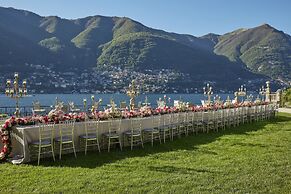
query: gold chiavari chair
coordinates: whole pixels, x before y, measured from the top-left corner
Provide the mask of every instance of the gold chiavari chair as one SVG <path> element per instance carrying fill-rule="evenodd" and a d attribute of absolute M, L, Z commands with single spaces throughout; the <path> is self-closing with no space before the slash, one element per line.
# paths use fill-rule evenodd
<path fill-rule="evenodd" d="M 186 136 L 188 135 L 187 126 L 188 125 L 187 120 L 187 112 L 180 112 L 179 115 L 180 113 L 179 126 L 179 137 L 181 137 L 181 135 L 185 135 Z"/>
<path fill-rule="evenodd" d="M 85 149 L 85 156 L 87 153 L 87 151 L 89 147 L 97 147 L 98 151 L 101 152 L 100 148 L 99 139 L 99 120 L 89 120 L 85 122 L 84 121 L 85 134 L 79 136 L 80 140 L 80 144 L 81 146 L 84 145 Z"/>
<path fill-rule="evenodd" d="M 171 116 L 173 115 L 169 114 L 165 114 L 164 116 L 163 114 L 163 124 L 160 128 L 160 132 L 162 136 L 163 142 L 165 143 L 167 138 L 171 139 L 171 131 L 173 126 L 171 120 Z"/>
<path fill-rule="evenodd" d="M 220 109 L 218 110 L 217 110 L 215 114 L 216 116 L 216 123 L 215 121 L 217 131 L 220 129 L 225 129 L 223 114 L 223 111 L 225 110 Z"/>
<path fill-rule="evenodd" d="M 234 126 L 235 126 L 235 112 L 234 108 L 229 108 L 231 109 L 228 109 L 227 115 L 228 121 L 228 125 L 229 127 Z"/>
<path fill-rule="evenodd" d="M 102 134 L 103 138 L 103 142 L 106 143 L 107 143 L 108 148 L 108 152 L 110 152 L 110 149 L 112 145 L 119 145 L 121 152 L 122 150 L 122 145 L 120 133 L 121 127 L 121 118 L 115 119 L 111 118 L 108 123 L 108 132 Z"/>
<path fill-rule="evenodd" d="M 256 106 L 251 106 L 249 109 L 249 122 L 254 122 L 256 119 Z"/>
<path fill-rule="evenodd" d="M 242 124 L 246 123 L 247 121 L 248 123 L 248 107 L 242 107 Z"/>
<path fill-rule="evenodd" d="M 128 140 L 126 141 L 130 144 L 131 150 L 132 150 L 134 146 L 141 145 L 143 148 L 143 141 L 141 125 L 141 118 L 137 117 L 139 118 L 134 118 L 130 119 L 131 127 L 130 125 L 130 130 L 124 132 L 124 137 Z"/>
<path fill-rule="evenodd" d="M 195 130 L 196 134 L 198 134 L 200 130 L 200 132 L 205 132 L 204 118 L 203 115 L 204 117 L 204 112 L 202 111 L 197 111 L 199 112 L 195 112 L 195 122 L 194 120 L 195 124 Z"/>
<path fill-rule="evenodd" d="M 160 127 L 161 129 L 161 115 L 156 115 L 158 116 L 151 116 L 152 123 L 152 127 L 151 128 L 147 128 L 143 129 L 143 140 L 145 140 L 150 139 L 151 143 L 152 147 L 154 143 L 155 142 L 153 141 L 158 139 L 160 142 L 161 145 Z"/>
<path fill-rule="evenodd" d="M 48 124 L 40 124 L 38 128 L 39 128 L 39 134 L 38 141 L 36 141 L 29 143 L 29 149 L 33 158 L 34 155 L 36 151 L 37 152 L 38 166 L 40 163 L 41 155 L 45 155 L 52 154 L 53 159 L 55 162 L 54 145 L 53 147 L 54 132 L 55 130 L 53 122 Z"/>
<path fill-rule="evenodd" d="M 174 138 L 175 137 L 179 137 L 180 135 L 180 113 L 173 113 L 169 114 L 168 120 L 169 119 L 170 119 L 171 127 L 171 139 L 173 142 Z"/>
<path fill-rule="evenodd" d="M 204 112 L 205 119 L 206 125 L 206 131 L 208 134 L 210 130 L 214 130 L 215 128 L 214 112 L 215 111 L 209 110 L 206 112 Z"/>
<path fill-rule="evenodd" d="M 73 150 L 75 158 L 77 158 L 76 152 L 74 139 L 75 125 L 75 121 L 73 120 L 69 121 L 66 121 L 62 122 L 58 125 L 59 127 L 59 137 L 55 138 L 55 142 L 59 147 L 59 159 L 61 160 L 63 150 L 64 151 L 68 151 Z"/>
<path fill-rule="evenodd" d="M 190 111 L 191 112 L 187 112 L 186 121 L 186 125 L 185 125 L 187 132 L 187 136 L 189 133 L 189 132 L 193 133 L 195 132 L 194 125 L 194 112 Z"/>

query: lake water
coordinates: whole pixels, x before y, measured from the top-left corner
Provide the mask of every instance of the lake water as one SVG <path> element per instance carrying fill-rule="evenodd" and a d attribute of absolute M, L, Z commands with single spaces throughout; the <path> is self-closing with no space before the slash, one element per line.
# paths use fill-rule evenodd
<path fill-rule="evenodd" d="M 38 94 L 34 95 L 25 97 L 20 100 L 20 106 L 32 106 L 32 102 L 37 100 L 44 106 L 50 106 L 54 104 L 57 96 L 60 101 L 67 103 L 72 100 L 76 105 L 83 105 L 83 99 L 86 98 L 87 100 L 87 105 L 91 104 L 91 94 Z M 149 103 L 153 106 L 157 105 L 156 101 L 160 98 L 162 98 L 166 95 L 170 100 L 169 105 L 173 105 L 174 100 L 181 100 L 195 104 L 201 104 L 201 100 L 206 99 L 206 98 L 203 94 L 142 94 L 136 98 L 136 103 L 145 101 L 146 95 Z M 96 102 L 100 98 L 102 98 L 102 105 L 106 105 L 109 104 L 111 97 L 115 102 L 118 106 L 121 101 L 126 101 L 127 104 L 129 104 L 129 99 L 127 95 L 123 94 L 94 94 Z M 4 95 L 0 95 L 0 107 L 15 106 L 15 100 L 9 98 Z M 227 97 L 229 95 L 232 100 L 233 94 L 218 94 L 224 101 Z"/>

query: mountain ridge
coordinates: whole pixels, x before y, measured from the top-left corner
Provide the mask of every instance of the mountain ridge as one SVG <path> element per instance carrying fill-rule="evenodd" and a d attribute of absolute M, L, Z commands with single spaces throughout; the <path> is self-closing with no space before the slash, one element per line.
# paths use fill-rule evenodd
<path fill-rule="evenodd" d="M 179 81 L 183 85 L 201 86 L 206 80 L 222 86 L 224 81 L 227 86 L 231 80 L 234 84 L 245 83 L 249 80 L 259 79 L 264 80 L 269 76 L 274 79 L 281 78 L 285 80 L 290 79 L 290 62 L 288 57 L 290 53 L 290 36 L 278 30 L 274 31 L 271 26 L 266 24 L 257 27 L 270 36 L 270 41 L 265 40 L 259 31 L 251 29 L 238 30 L 222 35 L 210 33 L 200 37 L 187 34 L 179 34 L 151 28 L 127 17 L 90 16 L 76 19 L 67 19 L 56 16 L 41 16 L 28 11 L 0 7 L 0 49 L 0 53 L 0 71 L 10 72 L 4 67 L 10 67 L 14 70 L 24 68 L 23 64 L 28 64 L 48 66 L 54 71 L 62 73 L 67 71 L 78 72 L 97 67 L 103 72 L 113 68 L 130 69 L 142 73 L 149 70 L 170 69 L 176 72 L 189 75 L 189 80 Z M 281 56 L 274 59 L 278 61 L 278 64 L 270 64 L 263 59 L 269 60 L 268 56 L 264 55 L 252 56 L 250 49 L 265 42 L 274 45 L 274 50 L 270 51 L 272 57 Z M 272 70 L 277 67 L 277 72 L 269 74 L 268 67 Z M 263 66 L 257 65 L 259 60 L 264 61 Z M 23 70 L 30 72 L 29 68 Z"/>

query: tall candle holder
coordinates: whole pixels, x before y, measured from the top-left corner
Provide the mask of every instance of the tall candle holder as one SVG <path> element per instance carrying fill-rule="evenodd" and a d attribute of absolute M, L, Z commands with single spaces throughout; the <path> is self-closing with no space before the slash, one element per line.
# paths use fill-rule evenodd
<path fill-rule="evenodd" d="M 251 94 L 249 95 L 247 95 L 245 102 L 249 102 L 248 103 L 252 102 L 253 98 L 253 95 Z"/>
<path fill-rule="evenodd" d="M 211 105 L 211 97 L 213 94 L 212 88 L 209 84 L 209 83 L 205 86 L 207 87 L 203 87 L 204 95 L 208 97 L 208 99 L 205 104 L 207 105 Z"/>
<path fill-rule="evenodd" d="M 83 100 L 83 104 L 84 112 L 86 112 L 87 106 L 87 99 L 85 97 Z"/>
<path fill-rule="evenodd" d="M 127 95 L 130 97 L 130 111 L 134 111 L 135 103 L 135 96 L 136 98 L 139 94 L 139 91 L 137 85 L 136 87 L 135 82 L 133 79 L 130 85 L 129 83 L 129 87 L 127 91 Z"/>
<path fill-rule="evenodd" d="M 147 96 L 145 96 L 144 104 L 143 102 L 142 105 L 144 106 L 150 106 L 152 104 L 150 104 Z"/>
<path fill-rule="evenodd" d="M 265 97 L 265 101 L 268 102 L 270 102 L 271 99 L 270 98 L 271 91 L 270 86 L 270 81 L 267 81 L 266 84 L 266 89 L 263 85 L 259 90 L 259 94 L 263 97 Z"/>
<path fill-rule="evenodd" d="M 244 97 L 247 95 L 247 91 L 245 86 L 243 85 L 241 85 L 241 86 L 236 93 L 238 97 L 239 96 L 242 97 L 242 103 L 244 101 Z"/>
<path fill-rule="evenodd" d="M 22 83 L 22 87 L 20 87 L 19 80 L 19 75 L 20 74 L 16 73 L 14 75 L 14 80 L 13 85 L 10 79 L 9 81 L 9 78 L 6 82 L 6 86 L 5 91 L 6 96 L 11 98 L 15 100 L 16 102 L 16 108 L 15 115 L 18 119 L 20 115 L 19 105 L 19 102 L 21 98 L 27 95 L 27 81 L 24 79 Z"/>
<path fill-rule="evenodd" d="M 99 99 L 97 103 L 95 100 L 95 96 L 93 94 L 91 97 L 91 104 L 92 104 L 91 108 L 91 112 L 93 113 L 98 110 L 100 103 L 101 105 L 102 99 Z"/>
<path fill-rule="evenodd" d="M 214 100 L 215 104 L 219 105 L 223 104 L 223 101 L 222 101 L 220 96 L 216 95 L 214 98 Z"/>
<path fill-rule="evenodd" d="M 227 100 L 226 98 L 224 105 L 229 108 L 231 107 L 232 103 L 232 102 L 229 96 L 227 96 Z"/>

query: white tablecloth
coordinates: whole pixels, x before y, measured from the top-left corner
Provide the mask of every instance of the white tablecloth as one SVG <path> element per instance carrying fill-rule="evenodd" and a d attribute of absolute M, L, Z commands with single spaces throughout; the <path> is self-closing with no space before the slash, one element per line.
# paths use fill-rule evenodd
<path fill-rule="evenodd" d="M 29 143 L 34 141 L 38 141 L 39 137 L 39 129 L 37 125 L 33 126 L 21 126 L 13 127 L 12 140 L 12 153 L 21 158 L 14 163 L 24 163 L 30 161 L 30 155 L 28 147 Z M 264 111 L 269 109 L 273 111 L 275 110 L 273 105 L 269 106 L 254 106 L 250 108 L 246 107 L 237 109 L 227 109 L 221 110 L 223 114 L 224 119 L 225 118 L 232 116 L 231 112 L 240 112 L 240 114 L 243 114 L 242 108 L 246 110 L 245 114 L 249 115 L 257 112 Z M 85 134 L 85 122 L 76 122 L 75 124 L 74 139 L 77 152 L 80 148 L 79 141 L 79 136 Z M 131 118 L 134 119 L 141 119 L 141 128 L 143 129 L 155 127 L 158 125 L 157 122 L 153 122 L 154 120 L 156 121 L 158 116 L 150 116 L 152 117 L 136 118 Z M 121 123 L 120 128 L 119 134 L 120 132 L 121 142 L 123 139 L 121 134 L 125 131 L 130 130 L 131 124 L 131 119 L 121 119 Z M 98 130 L 99 132 L 99 137 L 101 141 L 102 134 L 108 132 L 109 124 L 110 121 L 106 120 L 104 121 L 100 121 Z M 184 120 L 187 113 L 177 113 L 171 114 L 174 118 L 173 120 L 177 121 L 176 117 L 180 121 Z M 169 124 L 169 118 L 170 114 L 161 115 L 160 124 Z M 190 112 L 187 114 L 194 114 L 193 118 L 199 118 L 198 116 L 202 112 Z M 57 124 L 55 127 L 55 137 L 59 137 L 59 128 Z M 208 112 L 204 112 L 202 115 L 204 121 L 207 120 Z M 218 111 L 214 111 L 215 114 L 220 112 Z M 2 147 L 1 142 L 0 143 L 0 147 Z M 125 142 L 122 142 L 124 146 Z M 87 122 L 92 122 L 91 120 Z M 261 108 L 264 107 L 264 109 Z M 268 109 L 265 108 L 268 107 Z"/>
<path fill-rule="evenodd" d="M 32 126 L 14 126 L 12 136 L 12 153 L 22 159 L 15 160 L 15 163 L 24 163 L 30 161 L 30 155 L 28 146 L 30 142 L 38 141 L 39 137 L 39 127 L 36 125 Z M 79 136 L 85 134 L 85 122 L 75 122 L 74 138 L 75 144 L 77 152 L 80 148 L 79 141 Z M 132 119 L 140 119 L 141 123 L 142 129 L 148 128 L 152 128 L 155 124 L 152 119 L 157 119 L 157 116 L 150 116 L 152 117 L 136 118 Z M 109 119 L 104 121 L 100 121 L 98 129 L 99 133 L 100 143 L 101 143 L 102 134 L 108 132 L 109 124 Z M 131 119 L 122 119 L 121 122 L 120 129 L 119 133 L 121 134 L 121 141 L 123 140 L 122 135 L 124 131 L 130 130 L 131 124 Z M 57 123 L 55 126 L 55 137 L 59 137 L 59 128 Z M 163 123 L 165 117 L 170 115 L 161 115 L 161 123 Z M 98 122 L 96 121 L 87 121 L 90 122 Z M 177 116 L 179 115 L 175 114 Z"/>

